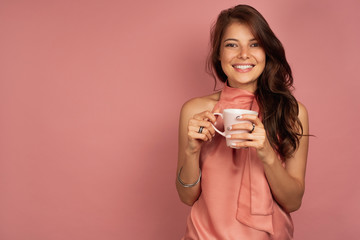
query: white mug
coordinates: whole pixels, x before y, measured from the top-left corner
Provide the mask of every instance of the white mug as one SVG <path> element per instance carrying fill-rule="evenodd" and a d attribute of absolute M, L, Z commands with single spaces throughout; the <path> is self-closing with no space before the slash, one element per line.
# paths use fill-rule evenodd
<path fill-rule="evenodd" d="M 224 127 L 225 131 L 223 133 L 219 130 L 213 125 L 214 128 L 216 132 L 225 137 L 230 134 L 236 134 L 240 133 L 249 132 L 246 130 L 234 130 L 230 131 L 232 125 L 245 122 L 249 122 L 251 121 L 244 120 L 240 120 L 242 115 L 245 114 L 250 114 L 258 116 L 258 112 L 250 110 L 242 109 L 225 109 L 224 108 L 223 113 L 214 113 L 214 115 L 218 115 L 221 116 L 224 122 Z M 245 141 L 246 140 L 232 139 L 226 138 L 226 143 L 228 147 L 237 148 L 239 148 L 231 145 L 232 143 L 241 142 Z"/>

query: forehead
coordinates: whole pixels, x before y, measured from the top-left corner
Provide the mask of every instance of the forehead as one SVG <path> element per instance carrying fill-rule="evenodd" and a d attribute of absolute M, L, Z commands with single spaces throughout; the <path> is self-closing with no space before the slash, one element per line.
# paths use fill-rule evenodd
<path fill-rule="evenodd" d="M 222 39 L 225 40 L 228 38 L 232 38 L 245 41 L 247 40 L 251 40 L 255 38 L 252 32 L 252 29 L 246 24 L 238 22 L 233 22 L 229 24 L 225 29 Z"/>

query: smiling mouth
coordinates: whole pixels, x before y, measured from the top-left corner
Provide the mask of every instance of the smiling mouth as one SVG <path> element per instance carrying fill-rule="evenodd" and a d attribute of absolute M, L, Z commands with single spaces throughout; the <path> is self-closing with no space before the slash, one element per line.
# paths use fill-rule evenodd
<path fill-rule="evenodd" d="M 255 65 L 249 64 L 244 65 L 246 64 L 242 65 L 233 65 L 234 68 L 244 70 L 253 68 Z"/>

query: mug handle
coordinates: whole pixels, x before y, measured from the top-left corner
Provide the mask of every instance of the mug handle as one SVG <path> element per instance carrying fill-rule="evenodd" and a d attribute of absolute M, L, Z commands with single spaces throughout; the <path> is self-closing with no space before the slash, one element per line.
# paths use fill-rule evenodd
<path fill-rule="evenodd" d="M 211 123 L 211 124 L 216 132 L 225 137 L 225 132 L 226 131 L 222 132 L 219 130 Z M 215 116 L 218 115 L 222 117 L 223 119 L 223 114 L 221 113 L 213 113 Z"/>

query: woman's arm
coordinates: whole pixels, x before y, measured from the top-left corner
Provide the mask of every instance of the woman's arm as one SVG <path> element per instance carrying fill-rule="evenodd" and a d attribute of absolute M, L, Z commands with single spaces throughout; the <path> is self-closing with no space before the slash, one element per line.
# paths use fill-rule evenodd
<path fill-rule="evenodd" d="M 179 176 L 182 181 L 187 184 L 195 183 L 199 178 L 200 168 L 199 161 L 201 146 L 204 141 L 211 141 L 215 133 L 214 129 L 212 127 L 210 122 L 215 122 L 215 116 L 208 110 L 209 106 L 208 101 L 202 98 L 198 98 L 190 100 L 183 105 L 180 116 L 179 131 L 178 162 L 176 176 L 177 179 L 181 168 L 181 173 Z M 190 206 L 197 200 L 201 192 L 201 181 L 193 187 L 185 187 L 176 179 L 176 187 L 181 201 Z M 204 127 L 202 133 L 198 133 L 200 126 Z"/>
<path fill-rule="evenodd" d="M 276 200 L 283 208 L 287 212 L 293 212 L 300 208 L 305 188 L 305 176 L 308 148 L 309 136 L 302 136 L 300 139 L 299 145 L 292 158 L 286 160 L 286 167 L 284 168 L 280 159 L 270 145 L 267 139 L 265 130 L 260 120 L 256 116 L 246 115 L 242 120 L 248 120 L 256 124 L 253 134 L 247 133 L 239 135 L 234 134 L 230 137 L 237 139 L 247 139 L 252 141 L 247 141 L 237 144 L 241 147 L 255 147 L 259 157 L 263 163 L 265 173 L 273 195 Z M 308 116 L 306 108 L 299 102 L 299 118 L 302 124 L 304 135 L 308 135 L 309 131 Z M 243 124 L 238 124 L 233 127 L 234 130 L 239 129 L 246 129 L 250 130 L 252 127 L 250 123 L 248 127 Z"/>
<path fill-rule="evenodd" d="M 286 167 L 284 168 L 277 156 L 268 157 L 264 162 L 264 170 L 274 197 L 281 206 L 288 212 L 292 212 L 297 210 L 301 207 L 302 199 L 305 189 L 305 175 L 309 140 L 308 136 L 302 136 L 300 139 L 299 146 L 292 158 L 286 160 Z M 299 118 L 303 127 L 303 134 L 308 135 L 309 133 L 308 114 L 306 108 L 299 102 Z"/>

